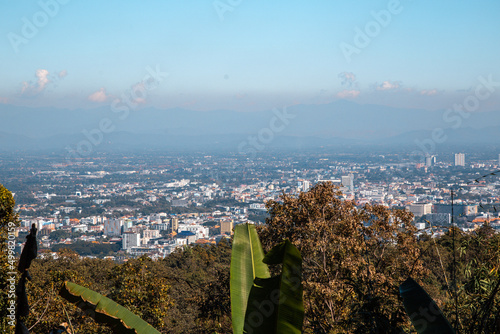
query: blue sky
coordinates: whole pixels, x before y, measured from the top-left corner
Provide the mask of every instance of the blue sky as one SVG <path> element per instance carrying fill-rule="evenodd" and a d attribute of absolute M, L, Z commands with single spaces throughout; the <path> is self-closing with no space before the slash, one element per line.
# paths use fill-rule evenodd
<path fill-rule="evenodd" d="M 35 107 L 90 108 L 109 105 L 124 93 L 136 89 L 148 73 L 147 68 L 158 69 L 170 75 L 134 102 L 143 107 L 169 108 L 176 107 L 200 110 L 227 109 L 251 111 L 302 103 L 327 103 L 344 98 L 360 103 L 373 103 L 409 108 L 444 109 L 469 97 L 481 83 L 480 76 L 494 82 L 500 82 L 500 1 L 409 1 L 279 1 L 240 0 L 172 1 L 82 1 L 60 0 L 22 1 L 0 0 L 0 103 Z M 476 111 L 500 110 L 499 84 Z"/>

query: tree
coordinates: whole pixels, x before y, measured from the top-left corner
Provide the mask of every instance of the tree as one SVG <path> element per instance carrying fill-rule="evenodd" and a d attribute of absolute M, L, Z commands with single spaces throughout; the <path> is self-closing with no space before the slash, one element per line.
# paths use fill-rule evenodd
<path fill-rule="evenodd" d="M 87 334 L 94 333 L 103 334 L 112 333 L 108 327 L 97 323 L 89 317 L 77 307 L 69 303 L 58 294 L 62 284 L 66 281 L 70 281 L 105 295 L 109 288 L 109 282 L 108 278 L 114 263 L 108 260 L 90 259 L 83 259 L 76 253 L 67 249 L 61 249 L 57 255 L 57 259 L 52 258 L 49 253 L 41 253 L 38 259 L 34 260 L 29 270 L 33 280 L 28 283 L 28 295 L 31 311 L 26 323 L 33 333 L 48 333 L 52 329 L 63 323 L 70 323 L 75 333 Z"/>
<path fill-rule="evenodd" d="M 420 253 L 414 233 L 415 229 L 412 223 L 413 214 L 402 210 L 393 210 L 380 206 L 371 206 L 357 207 L 353 201 L 341 200 L 342 193 L 329 182 L 319 183 L 307 192 L 296 195 L 282 194 L 278 200 L 269 201 L 266 205 L 270 214 L 266 225 L 259 228 L 260 237 L 265 250 L 285 239 L 290 240 L 302 254 L 303 264 L 304 301 L 306 316 L 304 329 L 306 333 L 352 332 L 361 333 L 398 332 L 410 326 L 398 293 L 398 287 L 408 276 L 421 277 L 425 271 L 419 258 Z"/>
<path fill-rule="evenodd" d="M 457 291 L 459 324 L 460 331 L 472 333 L 498 333 L 500 329 L 500 277 L 499 273 L 500 263 L 500 234 L 494 234 L 490 225 L 485 225 L 473 233 L 458 238 L 457 255 Z M 450 300 L 446 305 L 451 313 L 455 310 L 454 300 Z"/>
<path fill-rule="evenodd" d="M 8 291 L 9 285 L 7 279 L 11 277 L 6 273 L 15 271 L 17 270 L 12 270 L 10 265 L 16 267 L 16 263 L 9 263 L 9 246 L 6 240 L 14 241 L 14 239 L 9 239 L 9 235 L 14 236 L 14 228 L 19 226 L 18 214 L 14 211 L 15 205 L 15 201 L 10 191 L 0 184 L 0 318 L 0 329 L 5 331 L 10 330 L 7 323 L 8 320 L 7 315 Z M 12 249 L 12 241 L 10 245 Z"/>
<path fill-rule="evenodd" d="M 74 304 L 98 322 L 107 324 L 112 329 L 114 333 L 145 334 L 161 334 L 149 324 L 134 314 L 124 307 L 116 303 L 110 299 L 96 292 L 71 282 L 65 282 L 62 287 L 59 294 L 68 301 Z"/>
<path fill-rule="evenodd" d="M 426 236 L 419 241 L 419 245 L 422 250 L 422 259 L 429 273 L 422 279 L 425 287 L 442 310 L 446 317 L 460 332 L 469 333 L 495 333 L 500 331 L 500 281 L 499 277 L 500 251 L 500 234 L 493 232 L 490 226 L 485 225 L 474 232 L 466 233 L 462 232 L 457 228 L 450 228 L 447 233 L 437 239 Z"/>
<path fill-rule="evenodd" d="M 171 286 L 170 293 L 174 300 L 174 304 L 168 313 L 167 326 L 170 330 L 169 333 L 231 333 L 231 312 L 229 286 L 229 274 L 231 255 L 231 248 L 224 240 L 215 245 L 200 245 L 190 246 L 172 253 L 159 263 L 162 275 Z"/>
<path fill-rule="evenodd" d="M 59 229 L 61 230 L 56 230 L 50 233 L 49 238 L 49 239 L 57 241 L 61 241 L 59 240 L 64 239 L 71 237 L 71 233 L 70 231 Z"/>
<path fill-rule="evenodd" d="M 170 287 L 166 283 L 164 279 L 155 274 L 152 267 L 154 263 L 148 256 L 143 256 L 137 259 L 132 259 L 121 265 L 114 267 L 109 276 L 111 288 L 111 292 L 108 297 L 117 303 L 125 307 L 158 330 L 167 330 L 165 320 L 168 310 L 172 304 L 172 300 L 168 293 Z"/>

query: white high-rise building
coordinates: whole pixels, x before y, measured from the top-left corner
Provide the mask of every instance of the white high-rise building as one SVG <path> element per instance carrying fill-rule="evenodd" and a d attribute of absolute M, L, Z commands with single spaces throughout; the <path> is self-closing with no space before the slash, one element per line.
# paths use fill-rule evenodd
<path fill-rule="evenodd" d="M 178 228 L 178 232 L 187 231 L 191 232 L 195 234 L 196 234 L 196 239 L 204 238 L 208 238 L 209 236 L 209 228 L 198 224 L 179 224 Z"/>
<path fill-rule="evenodd" d="M 142 244 L 141 243 L 140 233 L 126 232 L 123 234 L 122 245 L 122 249 L 128 250 L 132 248 L 133 247 L 138 247 Z"/>
<path fill-rule="evenodd" d="M 430 203 L 413 203 L 408 207 L 409 211 L 413 213 L 415 215 L 413 216 L 419 217 L 428 214 L 432 213 L 432 204 Z"/>
<path fill-rule="evenodd" d="M 310 181 L 306 180 L 304 180 L 303 183 L 303 191 L 307 191 L 311 188 Z"/>
<path fill-rule="evenodd" d="M 465 154 L 461 153 L 457 153 L 456 155 L 455 153 L 455 166 L 465 166 Z"/>
<path fill-rule="evenodd" d="M 436 156 L 426 155 L 425 160 L 425 165 L 426 167 L 430 167 L 434 165 L 435 165 L 436 161 Z"/>
<path fill-rule="evenodd" d="M 354 187 L 353 183 L 354 179 L 354 175 L 352 174 L 347 175 L 349 176 L 342 176 L 341 179 L 342 186 L 348 188 L 349 191 L 354 191 Z"/>
<path fill-rule="evenodd" d="M 307 192 L 310 188 L 310 182 L 306 180 L 299 180 L 298 183 L 298 188 L 300 191 Z"/>
<path fill-rule="evenodd" d="M 158 230 L 144 230 L 143 232 L 142 243 L 145 245 L 147 245 L 150 239 L 160 238 L 160 231 Z"/>

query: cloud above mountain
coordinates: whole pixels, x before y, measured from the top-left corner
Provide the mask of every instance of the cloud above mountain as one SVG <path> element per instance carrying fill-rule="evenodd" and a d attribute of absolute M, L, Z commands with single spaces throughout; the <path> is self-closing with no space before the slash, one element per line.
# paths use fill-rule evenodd
<path fill-rule="evenodd" d="M 388 81 L 383 81 L 382 83 L 377 85 L 376 88 L 378 90 L 387 91 L 392 90 L 396 90 L 400 88 L 401 86 L 401 82 L 397 81 L 390 81 L 386 80 Z"/>
<path fill-rule="evenodd" d="M 89 95 L 88 98 L 89 101 L 101 103 L 101 102 L 105 102 L 109 97 L 106 92 L 105 88 L 100 88 L 99 90 Z"/>
<path fill-rule="evenodd" d="M 344 99 L 345 98 L 356 98 L 360 93 L 360 91 L 358 90 L 344 90 L 338 93 L 337 92 L 337 97 Z"/>
<path fill-rule="evenodd" d="M 41 68 L 36 70 L 35 75 L 36 79 L 32 80 L 23 81 L 20 94 L 20 97 L 25 97 L 32 98 L 36 96 L 40 95 L 46 91 L 49 86 L 56 86 L 57 82 L 65 78 L 68 74 L 66 70 L 59 71 L 57 74 L 52 74 L 46 69 Z"/>
<path fill-rule="evenodd" d="M 22 84 L 21 94 L 24 95 L 34 95 L 39 93 L 43 91 L 46 87 L 49 82 L 49 71 L 45 69 L 37 69 L 35 75 L 37 79 L 36 81 L 24 81 Z"/>

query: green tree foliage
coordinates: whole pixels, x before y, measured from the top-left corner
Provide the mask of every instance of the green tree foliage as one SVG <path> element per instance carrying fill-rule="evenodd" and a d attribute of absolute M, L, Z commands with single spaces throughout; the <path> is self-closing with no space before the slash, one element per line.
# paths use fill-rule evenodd
<path fill-rule="evenodd" d="M 10 329 L 7 323 L 7 314 L 8 292 L 9 285 L 7 280 L 8 276 L 7 272 L 11 272 L 8 260 L 8 245 L 7 240 L 9 231 L 13 232 L 15 227 L 19 226 L 18 214 L 14 211 L 15 203 L 12 193 L 1 184 L 0 185 L 0 329 L 5 331 Z M 17 263 L 14 264 L 16 267 Z"/>
<path fill-rule="evenodd" d="M 166 324 L 166 319 L 168 310 L 172 305 L 172 300 L 168 293 L 169 287 L 166 280 L 157 274 L 157 270 L 153 267 L 154 263 L 150 258 L 144 256 L 137 259 L 131 259 L 124 264 L 113 268 L 110 273 L 109 278 L 111 289 L 109 296 L 112 300 L 128 309 L 155 328 L 160 330 L 167 329 Z"/>
<path fill-rule="evenodd" d="M 493 333 L 500 330 L 500 234 L 494 232 L 490 225 L 486 224 L 474 232 L 470 233 L 463 233 L 455 229 L 455 263 L 453 255 L 453 229 L 436 240 L 429 238 L 423 238 L 420 245 L 424 253 L 422 258 L 430 274 L 423 278 L 424 287 L 434 298 L 452 324 L 457 325 L 460 332 L 475 333 Z M 456 290 L 454 287 L 452 273 L 454 267 L 456 272 Z M 457 305 L 455 301 L 455 290 L 456 294 Z M 458 322 L 456 317 L 458 310 Z"/>
<path fill-rule="evenodd" d="M 64 248 L 57 254 L 58 258 L 54 259 L 45 253 L 39 254 L 39 258 L 34 260 L 30 268 L 32 279 L 27 286 L 30 309 L 30 315 L 25 323 L 35 333 L 48 333 L 52 329 L 63 323 L 71 324 L 75 332 L 85 334 L 96 333 L 103 334 L 112 332 L 107 326 L 96 323 L 77 307 L 64 300 L 58 293 L 64 281 L 70 281 L 105 295 L 109 288 L 108 276 L 115 264 L 108 260 L 82 258 L 77 254 Z"/>
<path fill-rule="evenodd" d="M 14 210 L 15 205 L 15 201 L 12 195 L 13 194 L 0 183 L 0 225 L 3 229 L 9 222 L 18 222 L 18 217 Z"/>
<path fill-rule="evenodd" d="M 120 244 L 115 244 L 95 243 L 83 241 L 78 241 L 71 244 L 56 244 L 51 247 L 51 250 L 55 252 L 59 251 L 61 249 L 68 249 L 73 251 L 83 256 L 90 255 L 96 256 L 100 256 L 107 255 L 111 253 L 117 252 L 122 249 Z"/>
<path fill-rule="evenodd" d="M 108 260 L 82 258 L 77 254 L 67 249 L 61 249 L 57 254 L 58 258 L 54 259 L 42 252 L 39 259 L 35 259 L 30 269 L 33 280 L 28 283 L 28 294 L 31 312 L 26 322 L 34 333 L 47 333 L 61 323 L 71 324 L 75 332 L 83 334 L 98 333 L 112 333 L 106 325 L 98 324 L 77 307 L 61 298 L 57 292 L 65 281 L 70 281 L 106 296 L 134 313 L 162 333 L 231 333 L 229 285 L 230 246 L 226 243 L 221 242 L 217 245 L 191 246 L 173 253 L 163 260 L 153 261 L 147 257 L 129 260 L 121 265 Z"/>
<path fill-rule="evenodd" d="M 56 230 L 50 233 L 49 238 L 49 239 L 57 241 L 59 241 L 62 239 L 70 238 L 71 236 L 71 232 L 67 230 L 65 230 L 59 229 L 61 230 Z"/>
<path fill-rule="evenodd" d="M 123 334 L 152 334 L 159 333 L 153 327 L 126 308 L 120 305 L 108 298 L 96 292 L 71 282 L 65 282 L 62 286 L 59 294 L 68 301 L 76 305 L 83 311 L 94 319 L 99 323 L 105 323 L 112 329 L 114 333 Z"/>
<path fill-rule="evenodd" d="M 226 242 L 222 241 L 215 245 L 198 245 L 174 252 L 160 262 L 164 271 L 163 275 L 171 284 L 170 294 L 174 300 L 174 305 L 168 312 L 167 325 L 170 329 L 170 333 L 231 333 L 231 311 L 229 287 L 229 276 L 231 249 Z"/>

